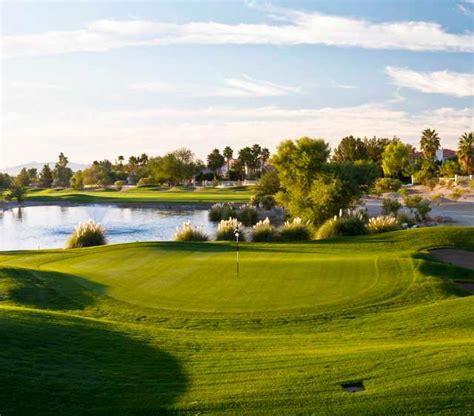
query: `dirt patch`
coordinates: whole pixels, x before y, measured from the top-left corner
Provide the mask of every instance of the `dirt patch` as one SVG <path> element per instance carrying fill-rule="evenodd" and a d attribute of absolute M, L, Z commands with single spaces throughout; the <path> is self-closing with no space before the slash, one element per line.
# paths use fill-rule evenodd
<path fill-rule="evenodd" d="M 462 267 L 469 269 L 474 270 L 474 252 L 464 250 L 456 249 L 443 248 L 439 249 L 430 250 L 429 253 L 433 256 L 442 261 L 446 262 Z"/>
<path fill-rule="evenodd" d="M 462 289 L 463 289 L 471 293 L 474 293 L 474 282 L 470 281 L 466 281 L 454 280 L 455 284 Z"/>
<path fill-rule="evenodd" d="M 362 381 L 357 381 L 353 382 L 346 382 L 341 384 L 341 386 L 346 392 L 353 393 L 359 392 L 365 390 L 364 386 Z"/>

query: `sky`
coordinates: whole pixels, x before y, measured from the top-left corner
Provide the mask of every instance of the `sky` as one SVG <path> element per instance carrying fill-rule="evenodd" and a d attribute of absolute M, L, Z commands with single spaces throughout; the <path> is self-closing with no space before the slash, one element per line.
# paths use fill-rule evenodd
<path fill-rule="evenodd" d="M 416 145 L 424 128 L 435 128 L 439 133 L 443 148 L 454 148 L 463 132 L 473 130 L 474 60 L 474 0 L 374 0 L 248 1 L 86 1 L 50 2 L 1 1 L 1 125 L 0 168 L 35 161 L 54 161 L 62 151 L 74 162 L 83 163 L 147 152 L 151 157 L 182 147 L 190 148 L 203 160 L 212 149 L 229 145 L 235 150 L 257 142 L 273 151 L 281 140 L 306 136 L 325 139 L 334 147 L 344 135 L 396 137 Z"/>

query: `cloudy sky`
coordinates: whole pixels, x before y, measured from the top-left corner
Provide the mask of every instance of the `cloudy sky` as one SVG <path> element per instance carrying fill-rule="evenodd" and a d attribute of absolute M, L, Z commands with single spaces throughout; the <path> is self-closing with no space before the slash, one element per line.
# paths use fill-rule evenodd
<path fill-rule="evenodd" d="M 0 168 L 33 161 L 51 161 L 63 150 L 75 163 L 145 152 L 155 155 L 183 146 L 189 147 L 201 158 L 212 148 L 230 145 L 235 148 L 258 142 L 273 149 L 280 140 L 305 135 L 324 138 L 334 145 L 345 135 L 397 137 L 416 145 L 422 129 L 429 127 L 439 131 L 444 147 L 455 147 L 458 137 L 465 131 L 473 129 L 474 0 L 402 1 L 313 0 L 309 1 L 259 1 L 75 2 L 2 2 L 2 49 L 1 53 L 2 109 Z"/>

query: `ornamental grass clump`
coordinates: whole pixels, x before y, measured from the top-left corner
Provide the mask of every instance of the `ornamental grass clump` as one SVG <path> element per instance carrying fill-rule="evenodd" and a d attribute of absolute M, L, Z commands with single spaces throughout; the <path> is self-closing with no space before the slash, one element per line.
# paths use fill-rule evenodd
<path fill-rule="evenodd" d="M 177 241 L 208 241 L 208 236 L 203 232 L 202 227 L 194 226 L 189 221 L 183 223 L 182 230 L 177 226 L 176 231 L 174 238 Z"/>
<path fill-rule="evenodd" d="M 339 236 L 351 236 L 368 234 L 366 226 L 367 220 L 367 213 L 361 210 L 349 210 L 347 215 L 343 216 L 341 212 L 339 217 L 336 216 L 332 219 L 327 220 L 321 225 L 316 234 L 316 239 L 324 239 L 333 238 Z"/>
<path fill-rule="evenodd" d="M 106 244 L 106 240 L 105 231 L 104 227 L 100 224 L 90 219 L 89 221 L 81 223 L 77 225 L 69 238 L 66 243 L 66 248 L 77 248 L 97 246 Z"/>
<path fill-rule="evenodd" d="M 398 220 L 392 216 L 379 216 L 370 218 L 368 223 L 367 228 L 370 233 L 380 233 L 394 231 L 400 228 Z"/>
<path fill-rule="evenodd" d="M 278 233 L 271 224 L 268 217 L 258 222 L 253 226 L 252 233 L 252 242 L 272 242 L 278 240 Z"/>
<path fill-rule="evenodd" d="M 280 231 L 280 237 L 282 241 L 306 241 L 311 239 L 311 232 L 309 222 L 303 222 L 298 216 L 291 221 L 286 221 L 282 227 Z"/>
<path fill-rule="evenodd" d="M 223 241 L 232 241 L 236 239 L 235 234 L 236 229 L 240 229 L 242 225 L 236 218 L 230 218 L 227 220 L 221 220 L 218 226 L 216 236 L 216 240 Z M 245 241 L 244 234 L 240 231 L 239 236 L 240 241 Z"/>

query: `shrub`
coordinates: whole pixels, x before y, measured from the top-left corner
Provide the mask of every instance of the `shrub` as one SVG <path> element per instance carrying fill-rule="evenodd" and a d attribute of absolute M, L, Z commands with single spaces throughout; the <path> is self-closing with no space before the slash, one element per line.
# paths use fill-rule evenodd
<path fill-rule="evenodd" d="M 410 225 L 414 225 L 415 223 L 416 222 L 414 217 L 404 212 L 400 212 L 397 216 L 398 223 L 401 225 L 404 224 Z"/>
<path fill-rule="evenodd" d="M 100 224 L 93 221 L 94 220 L 89 220 L 89 221 L 78 224 L 73 231 L 66 243 L 66 248 L 76 248 L 97 246 L 106 244 L 106 240 L 105 231 L 104 227 Z"/>
<path fill-rule="evenodd" d="M 247 205 L 242 207 L 237 211 L 237 216 L 238 218 L 244 226 L 250 226 L 255 225 L 258 219 L 258 215 L 257 211 L 254 207 Z"/>
<path fill-rule="evenodd" d="M 413 177 L 415 185 L 416 184 L 421 184 L 430 187 L 430 189 L 434 189 L 437 183 L 437 181 L 434 177 L 432 172 L 428 170 L 423 170 L 423 169 L 414 173 Z"/>
<path fill-rule="evenodd" d="M 253 227 L 252 234 L 252 242 L 269 242 L 276 241 L 278 237 L 277 233 L 270 223 L 268 216 L 265 220 L 257 222 Z"/>
<path fill-rule="evenodd" d="M 437 205 L 439 206 L 443 197 L 443 195 L 442 193 L 438 193 L 431 196 L 431 201 Z"/>
<path fill-rule="evenodd" d="M 458 188 L 454 188 L 456 189 L 453 189 L 449 197 L 455 201 L 457 201 L 463 194 L 462 190 Z"/>
<path fill-rule="evenodd" d="M 272 209 L 275 205 L 275 197 L 272 195 L 265 195 L 260 198 L 259 204 L 263 209 L 268 210 Z"/>
<path fill-rule="evenodd" d="M 280 231 L 280 236 L 281 240 L 286 241 L 306 241 L 311 239 L 311 232 L 308 223 L 304 223 L 300 218 L 296 217 L 291 221 L 286 221 Z"/>
<path fill-rule="evenodd" d="M 257 207 L 259 206 L 261 197 L 256 195 L 252 195 L 250 199 L 249 205 Z"/>
<path fill-rule="evenodd" d="M 364 220 L 361 216 L 348 216 L 344 217 L 335 217 L 324 222 L 318 230 L 316 234 L 316 239 L 323 239 L 332 238 L 340 236 L 362 235 L 367 233 L 366 224 Z"/>
<path fill-rule="evenodd" d="M 425 220 L 428 216 L 428 214 L 431 210 L 430 201 L 418 195 L 415 195 L 410 197 L 410 196 L 405 198 L 405 205 L 411 212 L 414 216 L 417 221 Z"/>
<path fill-rule="evenodd" d="M 116 180 L 114 184 L 117 190 L 121 190 L 125 184 L 126 183 L 122 180 Z"/>
<path fill-rule="evenodd" d="M 221 240 L 232 241 L 236 239 L 235 234 L 235 230 L 240 228 L 243 225 L 237 219 L 233 218 L 229 218 L 228 220 L 221 220 L 218 226 L 216 236 L 216 240 Z M 239 240 L 243 241 L 246 239 L 241 231 L 239 234 Z"/>
<path fill-rule="evenodd" d="M 386 198 L 384 198 L 382 204 L 382 214 L 385 215 L 392 215 L 395 217 L 400 209 L 401 209 L 402 205 L 401 203 L 394 199 Z"/>
<path fill-rule="evenodd" d="M 380 233 L 398 230 L 399 226 L 397 219 L 392 216 L 380 216 L 374 217 L 369 219 L 369 221 L 367 225 L 367 229 L 372 233 Z"/>
<path fill-rule="evenodd" d="M 208 237 L 203 231 L 201 227 L 193 226 L 190 221 L 183 223 L 182 230 L 177 226 L 176 231 L 174 237 L 176 241 L 207 241 Z"/>
<path fill-rule="evenodd" d="M 229 203 L 219 203 L 213 205 L 209 211 L 209 217 L 210 221 L 217 222 L 222 220 L 226 220 L 230 218 L 236 218 L 237 216 L 236 210 L 233 204 Z"/>
<path fill-rule="evenodd" d="M 400 180 L 391 178 L 379 178 L 375 183 L 373 189 L 374 193 L 379 195 L 385 192 L 394 192 L 398 191 L 401 187 L 401 183 Z"/>
<path fill-rule="evenodd" d="M 152 177 L 143 177 L 138 181 L 137 186 L 148 186 L 156 184 Z"/>

